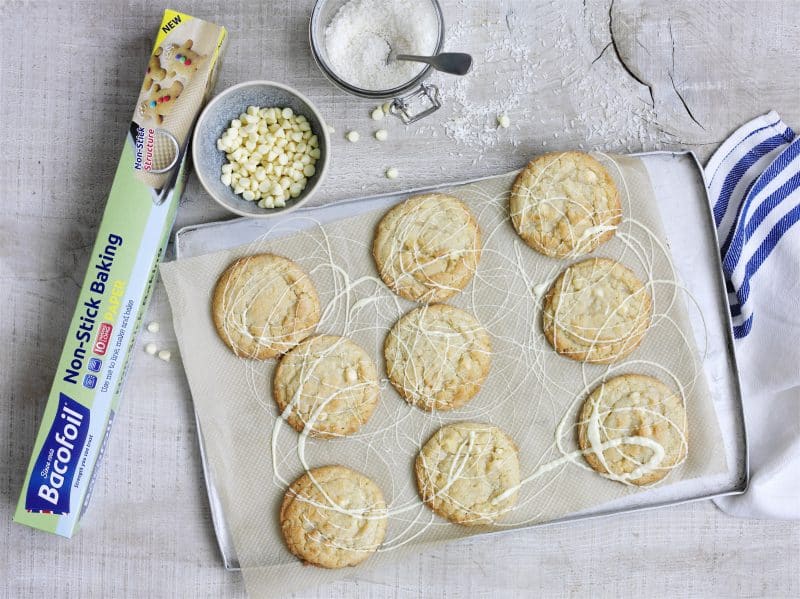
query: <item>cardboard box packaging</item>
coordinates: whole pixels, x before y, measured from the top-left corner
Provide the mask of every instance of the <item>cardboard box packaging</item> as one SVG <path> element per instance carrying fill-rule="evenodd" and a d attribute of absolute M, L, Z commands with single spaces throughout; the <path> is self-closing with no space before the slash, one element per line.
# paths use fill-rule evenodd
<path fill-rule="evenodd" d="M 66 339 L 14 517 L 16 522 L 71 538 L 88 505 L 120 398 L 135 340 L 150 297 L 156 274 L 171 232 L 186 173 L 186 148 L 193 124 L 214 85 L 227 34 L 223 28 L 172 10 L 165 10 L 98 233 L 93 252 Z"/>

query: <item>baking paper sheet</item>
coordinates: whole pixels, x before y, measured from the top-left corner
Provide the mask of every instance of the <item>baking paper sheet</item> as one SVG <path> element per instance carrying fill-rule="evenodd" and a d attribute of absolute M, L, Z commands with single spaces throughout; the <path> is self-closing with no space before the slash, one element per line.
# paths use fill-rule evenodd
<path fill-rule="evenodd" d="M 283 593 L 337 579 L 349 573 L 302 566 L 283 546 L 277 514 L 286 486 L 304 471 L 297 454 L 299 434 L 281 422 L 270 392 L 274 361 L 263 363 L 237 359 L 216 336 L 210 316 L 210 298 L 217 277 L 234 258 L 268 250 L 292 258 L 311 274 L 325 310 L 318 332 L 348 335 L 370 352 L 382 372 L 381 401 L 370 422 L 359 433 L 346 439 L 308 441 L 305 454 L 310 467 L 336 462 L 366 473 L 382 487 L 390 508 L 389 532 L 383 548 L 358 568 L 391 560 L 427 545 L 486 531 L 454 525 L 436 517 L 419 502 L 411 466 L 420 446 L 444 423 L 466 420 L 492 422 L 507 431 L 519 444 L 523 478 L 541 465 L 561 456 L 554 436 L 563 418 L 570 424 L 560 442 L 564 452 L 576 449 L 573 421 L 587 390 L 608 375 L 635 372 L 650 373 L 685 391 L 689 424 L 689 457 L 661 485 L 725 471 L 726 466 L 720 433 L 686 315 L 686 297 L 675 280 L 647 172 L 639 158 L 599 157 L 616 177 L 621 192 L 625 218 L 615 238 L 593 253 L 622 261 L 648 283 L 654 302 L 653 325 L 641 345 L 626 361 L 609 367 L 582 365 L 556 355 L 541 334 L 540 301 L 531 290 L 552 281 L 570 262 L 547 259 L 525 246 L 513 231 L 507 215 L 507 193 L 514 174 L 450 189 L 472 208 L 483 231 L 484 251 L 476 277 L 463 292 L 448 302 L 473 312 L 493 336 L 493 367 L 482 391 L 465 408 L 432 416 L 406 404 L 385 380 L 382 351 L 385 335 L 396 319 L 416 305 L 396 297 L 379 280 L 370 254 L 373 229 L 385 211 L 369 213 L 275 239 L 279 231 L 246 246 L 162 265 L 162 273 L 173 310 L 175 328 L 205 441 L 206 453 L 249 590 L 254 594 Z M 580 463 L 562 466 L 521 488 L 519 505 L 497 527 L 518 527 L 559 518 L 640 491 L 603 478 Z M 280 426 L 273 456 L 270 442 L 276 425 Z"/>

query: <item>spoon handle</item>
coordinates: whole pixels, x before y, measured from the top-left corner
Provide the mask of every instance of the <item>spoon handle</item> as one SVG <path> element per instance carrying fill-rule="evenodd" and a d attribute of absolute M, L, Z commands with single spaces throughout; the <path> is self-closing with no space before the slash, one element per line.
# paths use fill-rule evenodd
<path fill-rule="evenodd" d="M 394 57 L 397 60 L 412 61 L 426 63 L 431 65 L 434 61 L 435 57 L 427 56 L 415 55 L 399 54 Z"/>
<path fill-rule="evenodd" d="M 443 72 L 456 75 L 465 75 L 471 70 L 472 64 L 472 58 L 469 54 L 457 52 L 451 52 L 447 53 L 443 53 L 433 56 L 426 56 L 399 54 L 394 58 L 397 60 L 402 60 L 420 62 L 428 64 L 432 66 L 437 70 Z"/>

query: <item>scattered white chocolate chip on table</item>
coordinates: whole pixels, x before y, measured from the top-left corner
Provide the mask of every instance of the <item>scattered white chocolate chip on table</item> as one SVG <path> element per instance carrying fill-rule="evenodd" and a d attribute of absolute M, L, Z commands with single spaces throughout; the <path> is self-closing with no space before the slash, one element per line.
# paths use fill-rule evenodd
<path fill-rule="evenodd" d="M 380 129 L 375 132 L 375 138 L 379 141 L 386 141 L 388 138 L 388 131 L 385 129 Z"/>
<path fill-rule="evenodd" d="M 147 328 L 148 332 L 152 333 L 156 333 L 159 332 L 160 328 L 160 324 L 156 321 L 151 321 L 153 322 L 148 323 Z"/>
<path fill-rule="evenodd" d="M 238 118 L 231 121 L 230 126 L 217 141 L 218 149 L 225 152 L 228 162 L 222 166 L 220 180 L 246 201 L 257 201 L 259 207 L 266 208 L 284 207 L 288 199 L 298 197 L 306 187 L 308 180 L 315 172 L 315 164 L 321 155 L 318 138 L 306 116 L 295 114 L 291 108 L 249 106 Z"/>
<path fill-rule="evenodd" d="M 384 118 L 385 114 L 382 107 L 380 106 L 374 109 L 371 113 L 371 118 L 376 121 L 381 120 Z"/>
<path fill-rule="evenodd" d="M 395 179 L 397 178 L 399 174 L 398 169 L 394 167 L 390 167 L 390 168 L 386 170 L 385 175 L 388 179 Z"/>
<path fill-rule="evenodd" d="M 168 350 L 162 350 L 158 352 L 158 358 L 162 360 L 167 362 L 170 361 L 171 357 L 171 352 Z"/>
<path fill-rule="evenodd" d="M 502 114 L 497 116 L 497 123 L 499 127 L 504 128 L 508 128 L 510 125 L 510 119 L 506 114 Z"/>
<path fill-rule="evenodd" d="M 151 355 L 155 355 L 157 351 L 157 347 L 154 343 L 150 342 L 152 343 L 148 343 L 144 346 L 144 350 L 147 354 Z"/>
<path fill-rule="evenodd" d="M 347 140 L 353 143 L 358 142 L 360 138 L 360 134 L 356 131 L 349 131 L 346 135 Z"/>

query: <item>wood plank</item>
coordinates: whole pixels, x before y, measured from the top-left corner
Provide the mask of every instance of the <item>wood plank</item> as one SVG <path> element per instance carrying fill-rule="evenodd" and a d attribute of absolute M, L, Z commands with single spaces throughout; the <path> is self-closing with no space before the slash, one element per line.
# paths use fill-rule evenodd
<path fill-rule="evenodd" d="M 160 12 L 156 5 L 121 1 L 41 4 L 13 0 L 0 4 L 0 137 L 6 144 L 0 159 L 0 285 L 7 301 L 0 303 L 0 393 L 7 401 L 0 420 L 0 562 L 8 596 L 151 596 L 243 596 L 242 578 L 221 568 L 205 498 L 189 393 L 179 358 L 165 364 L 141 353 L 135 359 L 125 399 L 83 530 L 70 542 L 12 525 L 10 519 L 49 386 L 111 180 Z M 345 96 L 321 77 L 308 51 L 305 30 L 312 0 L 287 3 L 253 0 L 186 3 L 187 12 L 228 26 L 232 37 L 217 89 L 248 79 L 269 78 L 293 85 L 311 97 L 336 130 L 326 191 L 314 203 L 496 173 L 519 167 L 534 153 L 574 147 L 622 152 L 688 146 L 705 159 L 730 131 L 754 115 L 776 108 L 789 124 L 799 126 L 800 18 L 792 0 L 755 0 L 648 2 L 633 0 L 443 2 L 450 48 L 469 51 L 477 58 L 474 74 L 461 81 L 436 76 L 446 105 L 418 126 L 368 119 L 374 103 Z M 359 570 L 349 580 L 301 595 L 306 597 L 657 596 L 795 596 L 800 594 L 800 524 L 730 519 L 707 502 L 652 512 L 540 529 L 454 544 L 379 571 Z M 182 203 L 178 226 L 226 217 L 192 178 Z M 175 349 L 166 297 L 158 286 L 148 318 L 162 323 L 162 333 L 141 338 Z M 390 139 L 382 145 L 370 136 L 378 126 L 389 129 Z M 511 118 L 511 128 L 497 131 L 494 120 L 501 111 Z M 343 140 L 349 128 L 362 132 L 358 145 Z M 391 182 L 382 175 L 388 166 L 398 167 L 401 177 Z"/>

